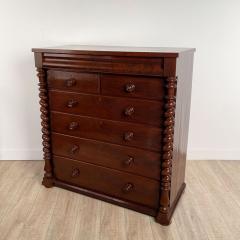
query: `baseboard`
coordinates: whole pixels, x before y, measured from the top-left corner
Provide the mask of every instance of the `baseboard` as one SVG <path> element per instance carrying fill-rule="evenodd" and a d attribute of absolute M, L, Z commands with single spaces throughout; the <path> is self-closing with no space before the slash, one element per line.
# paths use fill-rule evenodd
<path fill-rule="evenodd" d="M 187 156 L 187 160 L 240 160 L 240 149 L 220 149 L 216 150 L 210 149 L 197 149 L 195 150 L 189 150 Z"/>
<path fill-rule="evenodd" d="M 0 152 L 0 160 L 42 160 L 43 158 L 42 150 L 40 149 L 30 149 L 32 150 L 24 149 L 1 149 Z"/>

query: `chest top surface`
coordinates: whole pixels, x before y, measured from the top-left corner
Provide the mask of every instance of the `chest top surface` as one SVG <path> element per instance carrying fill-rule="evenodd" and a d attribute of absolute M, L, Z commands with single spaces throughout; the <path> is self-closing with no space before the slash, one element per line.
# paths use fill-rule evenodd
<path fill-rule="evenodd" d="M 63 53 L 78 54 L 101 55 L 127 56 L 151 57 L 178 57 L 179 54 L 185 52 L 193 52 L 196 50 L 193 48 L 180 48 L 158 47 L 141 47 L 119 46 L 103 46 L 97 45 L 99 46 L 89 45 L 65 45 L 61 46 L 41 48 L 33 48 L 32 50 L 33 52 L 54 53 Z"/>

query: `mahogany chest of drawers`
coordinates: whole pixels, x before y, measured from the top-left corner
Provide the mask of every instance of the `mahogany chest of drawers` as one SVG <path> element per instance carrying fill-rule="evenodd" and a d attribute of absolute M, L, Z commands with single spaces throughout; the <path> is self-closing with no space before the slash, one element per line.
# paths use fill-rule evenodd
<path fill-rule="evenodd" d="M 109 47 L 97 46 L 77 46 L 73 45 L 53 48 L 33 49 L 35 56 L 35 64 L 38 72 L 41 110 L 43 147 L 45 166 L 45 173 L 42 184 L 47 187 L 57 186 L 77 192 L 147 214 L 154 216 L 158 222 L 164 225 L 169 224 L 172 214 L 185 187 L 184 181 L 190 104 L 193 57 L 194 49 Z"/>

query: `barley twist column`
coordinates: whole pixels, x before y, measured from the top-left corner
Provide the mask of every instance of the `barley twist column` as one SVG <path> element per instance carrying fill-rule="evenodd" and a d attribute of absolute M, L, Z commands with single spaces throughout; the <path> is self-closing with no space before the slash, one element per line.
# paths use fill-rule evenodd
<path fill-rule="evenodd" d="M 166 79 L 166 93 L 164 109 L 164 122 L 163 141 L 162 154 L 163 152 L 162 158 L 161 173 L 160 196 L 160 205 L 159 212 L 157 218 L 158 221 L 164 222 L 165 221 L 167 225 L 167 223 L 169 216 L 170 199 L 171 183 L 171 171 L 172 167 L 173 149 L 174 126 L 175 120 L 176 95 L 175 93 L 176 89 L 176 84 L 177 82 L 175 77 L 170 77 Z"/>
<path fill-rule="evenodd" d="M 45 172 L 42 183 L 45 187 L 52 187 L 53 185 L 53 176 L 52 172 L 51 155 L 50 133 L 49 112 L 48 99 L 48 95 L 46 79 L 46 75 L 44 69 L 40 68 L 37 68 L 38 73 L 37 75 L 39 79 L 39 87 L 40 107 L 41 117 L 42 135 L 43 153 L 43 157 L 45 161 L 45 165 L 44 168 Z"/>

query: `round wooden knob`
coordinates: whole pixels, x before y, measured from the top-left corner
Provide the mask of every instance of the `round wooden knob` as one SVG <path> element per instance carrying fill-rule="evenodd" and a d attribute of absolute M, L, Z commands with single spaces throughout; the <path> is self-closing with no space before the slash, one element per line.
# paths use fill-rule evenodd
<path fill-rule="evenodd" d="M 74 177 L 78 177 L 80 174 L 80 170 L 78 168 L 74 168 L 72 171 L 71 176 Z"/>
<path fill-rule="evenodd" d="M 74 79 L 68 79 L 67 81 L 66 79 L 65 85 L 68 87 L 72 87 L 76 85 L 76 80 Z"/>
<path fill-rule="evenodd" d="M 123 186 L 122 190 L 124 193 L 128 193 L 132 191 L 133 191 L 134 187 L 135 186 L 131 183 L 127 183 Z"/>
<path fill-rule="evenodd" d="M 129 93 L 131 93 L 135 91 L 135 85 L 133 83 L 129 83 L 125 85 L 125 91 Z"/>
<path fill-rule="evenodd" d="M 130 116 L 133 115 L 134 111 L 135 111 L 134 108 L 135 107 L 129 107 L 125 109 L 124 113 L 126 116 Z"/>
<path fill-rule="evenodd" d="M 79 150 L 79 146 L 74 144 L 70 150 L 71 155 L 72 154 L 74 154 Z"/>
<path fill-rule="evenodd" d="M 131 156 L 128 156 L 128 159 L 124 160 L 124 162 L 123 162 L 126 167 L 127 167 L 133 164 L 134 160 L 135 159 Z"/>
<path fill-rule="evenodd" d="M 125 133 L 124 134 L 124 140 L 127 141 L 131 141 L 133 139 L 134 135 L 134 133 L 132 132 L 127 132 Z"/>
<path fill-rule="evenodd" d="M 78 103 L 78 101 L 72 99 L 68 101 L 67 106 L 69 108 L 71 108 L 77 105 Z"/>
<path fill-rule="evenodd" d="M 77 129 L 79 125 L 78 122 L 72 122 L 70 123 L 68 128 L 70 129 L 68 130 L 73 130 Z"/>

